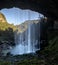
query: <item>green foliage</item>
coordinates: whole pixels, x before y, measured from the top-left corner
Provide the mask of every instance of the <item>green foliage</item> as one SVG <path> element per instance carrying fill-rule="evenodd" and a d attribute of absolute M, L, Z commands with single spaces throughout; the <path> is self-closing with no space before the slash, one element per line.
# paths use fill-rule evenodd
<path fill-rule="evenodd" d="M 3 61 L 5 62 L 1 61 L 0 60 L 0 65 L 11 65 L 11 62 L 5 61 L 7 62 Z"/>
<path fill-rule="evenodd" d="M 13 30 L 14 32 L 16 28 L 13 24 L 10 24 L 6 22 L 0 22 L 0 30 L 4 31 L 9 28 L 12 28 Z"/>
<path fill-rule="evenodd" d="M 46 47 L 41 51 L 40 50 L 40 54 L 46 59 L 43 60 L 45 60 L 47 65 L 58 65 L 58 30 L 54 30 L 53 32 L 49 32 L 48 37 L 48 39 L 49 45 Z"/>
<path fill-rule="evenodd" d="M 14 43 L 14 33 L 16 29 L 16 27 L 12 24 L 10 24 L 6 22 L 0 22 L 0 41 L 8 41 L 9 43 L 9 41 Z"/>
<path fill-rule="evenodd" d="M 40 60 L 35 57 L 36 58 L 28 59 L 30 60 L 26 59 L 22 61 L 15 62 L 15 65 L 42 65 L 43 64 L 44 65 L 45 63 L 45 61 L 44 60 Z"/>

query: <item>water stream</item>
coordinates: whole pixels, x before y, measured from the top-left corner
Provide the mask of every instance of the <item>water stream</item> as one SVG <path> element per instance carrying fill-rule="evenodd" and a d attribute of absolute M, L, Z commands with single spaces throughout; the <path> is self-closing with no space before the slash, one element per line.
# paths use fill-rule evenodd
<path fill-rule="evenodd" d="M 16 55 L 24 54 L 29 53 L 35 53 L 36 50 L 41 49 L 37 47 L 39 43 L 38 38 L 39 40 L 39 35 L 37 27 L 37 25 L 32 23 L 33 24 L 29 23 L 27 28 L 25 32 L 21 33 L 16 33 L 15 35 L 15 39 L 16 43 L 15 41 L 16 45 L 17 46 L 13 47 L 12 51 L 11 49 L 11 54 Z"/>

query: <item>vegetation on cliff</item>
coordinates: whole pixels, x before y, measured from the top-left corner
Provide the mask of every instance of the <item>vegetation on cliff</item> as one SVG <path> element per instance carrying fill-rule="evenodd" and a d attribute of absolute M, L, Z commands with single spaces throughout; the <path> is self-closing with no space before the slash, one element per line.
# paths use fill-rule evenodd
<path fill-rule="evenodd" d="M 16 29 L 16 28 L 13 24 L 9 24 L 6 19 L 4 15 L 1 13 L 0 14 L 0 42 L 4 41 L 10 41 L 14 42 L 14 32 Z M 0 43 L 0 44 L 1 44 L 2 43 Z"/>

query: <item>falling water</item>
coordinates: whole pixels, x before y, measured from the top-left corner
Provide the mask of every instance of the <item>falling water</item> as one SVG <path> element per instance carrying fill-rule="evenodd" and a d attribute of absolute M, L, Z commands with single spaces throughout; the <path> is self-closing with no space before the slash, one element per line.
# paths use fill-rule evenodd
<path fill-rule="evenodd" d="M 30 29 L 31 26 L 29 22 L 28 29 L 28 53 L 32 52 L 31 43 L 31 42 L 30 32 L 31 34 Z"/>
<path fill-rule="evenodd" d="M 40 34 L 36 33 L 39 31 L 36 30 L 36 26 L 35 25 L 37 24 L 29 23 L 28 23 L 26 31 L 19 33 L 17 33 L 18 31 L 15 33 L 15 36 L 16 46 L 12 48 L 14 49 L 11 50 L 11 54 L 16 55 L 20 54 L 33 53 L 38 49 L 40 49 L 36 47 L 38 43 L 38 40 L 39 36 L 38 35 Z M 38 24 L 38 26 L 39 26 L 39 25 Z"/>

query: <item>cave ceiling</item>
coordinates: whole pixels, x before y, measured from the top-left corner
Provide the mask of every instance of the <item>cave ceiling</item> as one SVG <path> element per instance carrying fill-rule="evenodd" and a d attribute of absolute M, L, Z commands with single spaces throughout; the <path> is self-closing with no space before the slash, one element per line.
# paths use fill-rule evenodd
<path fill-rule="evenodd" d="M 0 0 L 0 10 L 4 8 L 8 8 L 17 7 L 23 9 L 29 9 L 40 13 L 44 15 L 53 19 L 54 19 L 58 20 L 58 0 Z"/>

